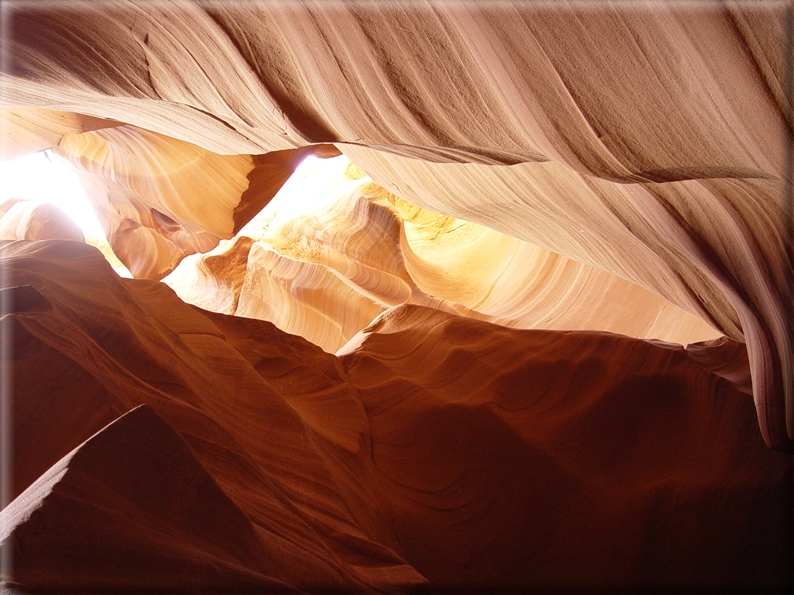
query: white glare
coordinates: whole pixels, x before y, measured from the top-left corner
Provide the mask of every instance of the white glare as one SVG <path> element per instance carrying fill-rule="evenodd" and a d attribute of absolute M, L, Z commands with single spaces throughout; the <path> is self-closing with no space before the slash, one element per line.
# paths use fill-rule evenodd
<path fill-rule="evenodd" d="M 97 247 L 103 254 L 120 276 L 131 277 L 130 273 L 113 254 L 103 230 L 96 217 L 79 179 L 78 175 L 67 161 L 48 150 L 0 163 L 0 204 L 9 199 L 23 199 L 38 203 L 50 203 L 55 205 L 67 214 L 83 232 L 87 244 Z"/>
<path fill-rule="evenodd" d="M 105 239 L 104 233 L 90 205 L 76 173 L 56 155 L 47 150 L 0 163 L 0 203 L 11 198 L 27 199 L 34 202 L 54 204 L 70 216 L 83 231 L 88 241 L 91 237 L 100 240 Z"/>
<path fill-rule="evenodd" d="M 286 225 L 300 217 L 319 213 L 336 203 L 345 186 L 358 186 L 361 182 L 346 177 L 345 172 L 350 163 L 347 157 L 343 155 L 332 158 L 321 159 L 309 154 L 298 166 L 292 175 L 262 211 L 240 230 L 239 235 L 262 238 L 277 235 L 282 225 Z"/>

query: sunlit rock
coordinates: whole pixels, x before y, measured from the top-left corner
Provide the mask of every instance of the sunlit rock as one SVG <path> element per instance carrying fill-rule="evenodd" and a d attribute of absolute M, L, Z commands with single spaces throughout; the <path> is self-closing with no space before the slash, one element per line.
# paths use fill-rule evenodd
<path fill-rule="evenodd" d="M 0 161 L 13 159 L 28 154 L 51 148 L 67 133 L 78 133 L 120 125 L 112 120 L 101 119 L 69 112 L 31 107 L 5 107 L 0 107 Z"/>
<path fill-rule="evenodd" d="M 113 129 L 81 134 L 66 134 L 54 149 L 57 154 L 69 160 L 79 173 L 83 186 L 100 219 L 111 246 L 135 277 L 159 279 L 168 273 L 188 254 L 208 252 L 222 239 L 228 239 L 271 199 L 306 155 L 330 150 L 323 147 L 307 147 L 301 150 L 275 152 L 260 156 L 240 155 L 218 155 L 191 144 L 131 126 L 121 126 Z"/>
<path fill-rule="evenodd" d="M 720 333 L 700 319 L 656 295 L 609 272 L 589 266 L 483 226 L 416 207 L 373 183 L 343 157 L 333 162 L 307 162 L 273 202 L 239 232 L 237 237 L 206 254 L 189 257 L 165 280 L 183 299 L 206 309 L 274 322 L 282 330 L 301 335 L 333 353 L 385 308 L 404 303 L 420 304 L 517 328 L 544 328 L 564 330 L 603 330 L 641 338 L 654 338 L 683 344 L 719 337 Z"/>
<path fill-rule="evenodd" d="M 18 199 L 10 199 L 0 204 L 0 240 L 34 240 L 55 239 L 72 240 L 81 242 L 85 241 L 83 232 L 71 218 L 62 210 L 53 204 L 36 202 Z"/>
<path fill-rule="evenodd" d="M 221 239 L 231 237 L 234 229 L 233 212 L 248 185 L 247 174 L 254 168 L 251 156 L 223 156 L 210 153 L 200 147 L 130 126 L 120 127 L 81 134 L 66 134 L 54 151 L 77 167 L 83 185 L 114 251 L 135 277 L 157 279 L 171 271 L 186 254 L 211 250 Z"/>
<path fill-rule="evenodd" d="M 324 162 L 307 162 L 271 204 L 240 230 L 237 237 L 205 255 L 187 258 L 165 281 L 184 299 L 201 307 L 225 313 L 271 321 L 284 331 L 301 335 L 332 353 L 386 308 L 411 300 L 414 284 L 405 270 L 399 245 L 400 222 L 390 210 L 369 200 L 368 193 L 382 191 L 366 179 L 352 179 L 343 175 L 347 162 L 342 156 L 323 168 Z"/>
<path fill-rule="evenodd" d="M 156 3 L 4 5 L 0 94 L 5 156 L 53 146 L 79 170 L 116 253 L 140 279 L 119 279 L 95 249 L 75 241 L 19 240 L 1 245 L 4 359 L 2 453 L 12 479 L 3 485 L 2 535 L 19 564 L 21 586 L 5 564 L 2 579 L 11 590 L 198 588 L 245 591 L 275 585 L 306 591 L 516 590 L 523 591 L 790 591 L 792 441 L 794 436 L 794 326 L 791 315 L 790 185 L 789 8 L 786 3 L 324 2 L 206 3 L 172 0 Z M 315 151 L 349 157 L 348 175 L 305 196 L 320 201 L 276 212 L 300 160 Z M 30 232 L 18 205 L 9 205 L 8 237 Z M 134 569 L 155 564 L 161 570 L 136 578 Z"/>

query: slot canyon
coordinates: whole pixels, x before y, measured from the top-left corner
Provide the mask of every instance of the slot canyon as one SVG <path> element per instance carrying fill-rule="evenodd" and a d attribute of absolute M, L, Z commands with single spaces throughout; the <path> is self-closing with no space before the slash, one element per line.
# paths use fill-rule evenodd
<path fill-rule="evenodd" d="M 0 590 L 4 593 L 791 593 L 794 589 L 794 222 L 794 92 L 794 6 L 785 1 L 624 2 L 395 0 L 268 1 L 128 0 L 0 3 L 0 161 L 46 152 L 77 175 L 107 239 L 95 246 L 62 208 L 14 197 L 0 202 L 0 279 L 2 366 L 0 421 Z"/>

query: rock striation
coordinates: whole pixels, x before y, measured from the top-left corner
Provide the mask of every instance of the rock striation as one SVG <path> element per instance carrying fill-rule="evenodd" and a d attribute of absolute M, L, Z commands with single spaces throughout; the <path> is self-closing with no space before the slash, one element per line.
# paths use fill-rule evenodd
<path fill-rule="evenodd" d="M 794 265 L 790 232 L 792 100 L 786 89 L 791 10 L 784 2 L 622 3 L 293 2 L 229 3 L 121 0 L 93 5 L 16 3 L 4 9 L 0 71 L 0 159 L 51 148 L 77 170 L 115 253 L 136 279 L 121 279 L 58 210 L 12 200 L 0 205 L 3 365 L 3 437 L 2 581 L 21 590 L 407 591 L 428 589 L 599 590 L 791 590 L 792 452 L 794 441 Z M 310 155 L 345 164 L 337 181 L 321 179 L 302 198 L 288 193 Z"/>
<path fill-rule="evenodd" d="M 24 6 L 13 11 L 0 101 L 14 109 L 56 110 L 130 125 L 220 155 L 250 156 L 332 142 L 382 186 L 415 205 L 486 226 L 634 282 L 706 321 L 731 339 L 747 344 L 759 423 L 769 446 L 791 449 L 794 343 L 784 293 L 793 266 L 785 246 L 783 203 L 789 101 L 784 91 L 785 4 L 674 4 L 647 8 L 605 3 L 586 11 L 574 5 L 507 3 L 494 8 L 432 3 L 402 7 L 351 3 L 258 5 L 230 7 L 176 0 L 150 9 L 134 2 L 46 11 Z M 170 254 L 144 274 L 158 278 L 176 263 L 164 235 L 184 235 L 176 212 L 160 218 L 180 231 L 135 233 L 128 253 Z M 215 222 L 198 235 L 229 230 L 228 215 L 190 215 Z M 17 118 L 15 126 L 41 136 L 42 121 Z M 208 205 L 226 200 L 220 196 L 196 202 Z M 88 133 L 108 136 L 113 128 Z"/>
<path fill-rule="evenodd" d="M 655 338 L 683 344 L 716 338 L 722 335 L 704 321 L 652 293 L 617 276 L 483 226 L 416 207 L 372 182 L 342 156 L 332 161 L 305 164 L 275 198 L 232 239 L 205 254 L 188 257 L 164 280 L 185 300 L 208 310 L 271 321 L 284 331 L 302 336 L 333 353 L 385 309 L 404 303 L 419 304 L 516 328 L 603 330 L 643 338 Z"/>
<path fill-rule="evenodd" d="M 335 356 L 268 323 L 204 311 L 180 301 L 163 283 L 119 278 L 96 248 L 72 241 L 5 242 L 0 248 L 5 273 L 3 334 L 13 339 L 11 419 L 14 500 L 0 512 L 6 585 L 23 590 L 196 590 L 208 592 L 294 591 L 410 591 L 428 584 L 435 588 L 575 589 L 614 588 L 776 588 L 785 585 L 790 567 L 785 548 L 790 498 L 791 458 L 764 446 L 751 400 L 694 360 L 682 348 L 605 333 L 518 330 L 414 305 L 388 309 Z"/>

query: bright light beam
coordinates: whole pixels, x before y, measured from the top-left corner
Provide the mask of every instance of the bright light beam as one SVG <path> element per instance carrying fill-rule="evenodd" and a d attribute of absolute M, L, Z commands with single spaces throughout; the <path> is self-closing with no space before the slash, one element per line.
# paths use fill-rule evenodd
<path fill-rule="evenodd" d="M 50 151 L 46 150 L 9 161 L 0 164 L 0 203 L 12 198 L 23 199 L 36 203 L 47 203 L 54 204 L 70 217 L 83 232 L 87 244 L 97 247 L 120 276 L 131 277 L 130 273 L 116 257 L 109 245 L 104 232 L 94 212 L 76 173 L 68 162 Z"/>
<path fill-rule="evenodd" d="M 0 164 L 0 203 L 11 198 L 25 199 L 38 203 L 50 203 L 60 207 L 83 231 L 88 242 L 91 237 L 97 240 L 105 240 L 105 234 L 96 217 L 75 172 L 62 162 L 58 156 L 47 150 L 22 157 Z"/>

